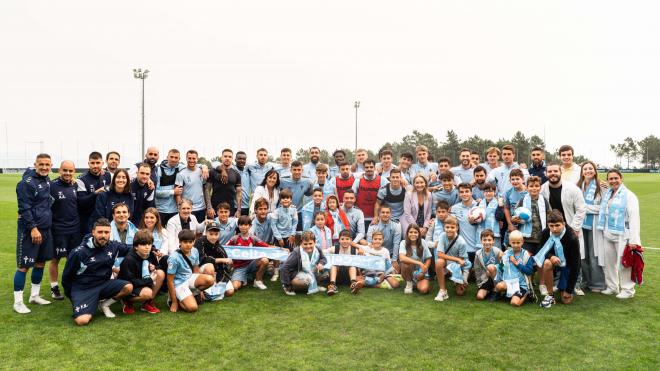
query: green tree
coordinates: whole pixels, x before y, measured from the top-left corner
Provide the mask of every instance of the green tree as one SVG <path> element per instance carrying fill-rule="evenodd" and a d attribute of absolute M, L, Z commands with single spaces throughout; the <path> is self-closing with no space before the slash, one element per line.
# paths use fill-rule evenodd
<path fill-rule="evenodd" d="M 653 135 L 650 135 L 637 142 L 638 150 L 640 156 L 643 163 L 646 168 L 656 168 L 656 164 L 660 162 L 660 138 Z"/>
<path fill-rule="evenodd" d="M 446 139 L 442 146 L 442 155 L 450 158 L 453 167 L 458 163 L 458 159 L 459 153 L 462 147 L 459 139 L 457 134 L 452 130 L 448 130 L 446 134 Z"/>

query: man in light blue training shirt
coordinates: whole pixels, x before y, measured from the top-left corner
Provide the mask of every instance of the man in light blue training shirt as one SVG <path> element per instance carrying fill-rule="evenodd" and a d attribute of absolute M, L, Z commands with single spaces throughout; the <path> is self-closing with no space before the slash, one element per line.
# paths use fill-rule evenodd
<path fill-rule="evenodd" d="M 459 183 L 469 183 L 472 181 L 474 168 L 471 162 L 471 152 L 468 148 L 463 148 L 460 153 L 459 157 L 460 165 L 457 166 L 450 169 L 455 176 L 459 178 Z"/>
<path fill-rule="evenodd" d="M 316 172 L 317 166 L 320 162 L 320 149 L 317 147 L 311 147 L 309 151 L 310 157 L 310 163 L 304 165 L 303 170 L 302 176 L 311 179 L 316 179 Z"/>
<path fill-rule="evenodd" d="M 437 174 L 438 164 L 434 163 L 428 161 L 429 152 L 427 147 L 423 145 L 418 145 L 416 148 L 417 163 L 412 164 L 411 168 L 414 175 L 421 174 L 425 177 L 430 181 L 434 180 L 436 172 Z"/>
<path fill-rule="evenodd" d="M 477 249 L 477 231 L 478 223 L 469 216 L 469 210 L 478 205 L 472 197 L 471 186 L 467 183 L 462 183 L 458 185 L 460 202 L 454 205 L 450 209 L 450 213 L 457 218 L 459 226 L 459 235 L 464 239 L 467 244 L 467 251 L 471 263 L 473 263 Z"/>
<path fill-rule="evenodd" d="M 257 150 L 257 162 L 253 164 L 248 165 L 247 168 L 250 178 L 250 195 L 252 195 L 257 186 L 259 186 L 262 182 L 266 173 L 270 170 L 274 168 L 272 164 L 268 163 L 268 153 L 265 148 L 261 148 Z"/>
<path fill-rule="evenodd" d="M 517 162 L 514 162 L 515 156 L 515 148 L 509 144 L 502 147 L 502 156 L 503 164 L 491 171 L 488 175 L 486 182 L 495 183 L 498 191 L 498 196 L 503 197 L 506 192 L 511 188 L 511 184 L 509 180 L 509 174 L 511 170 L 521 167 Z M 529 177 L 529 173 L 527 169 L 521 169 L 523 173 L 524 181 Z"/>
<path fill-rule="evenodd" d="M 210 213 L 207 209 L 204 192 L 205 192 L 204 182 L 202 170 L 197 167 L 198 152 L 194 150 L 189 150 L 186 154 L 187 164 L 186 168 L 178 172 L 175 183 L 176 186 L 183 187 L 183 191 L 181 195 L 175 196 L 177 201 L 177 205 L 180 203 L 182 198 L 188 199 L 192 201 L 192 213 L 200 224 L 205 220 L 208 212 L 211 218 L 216 214 L 210 204 Z"/>

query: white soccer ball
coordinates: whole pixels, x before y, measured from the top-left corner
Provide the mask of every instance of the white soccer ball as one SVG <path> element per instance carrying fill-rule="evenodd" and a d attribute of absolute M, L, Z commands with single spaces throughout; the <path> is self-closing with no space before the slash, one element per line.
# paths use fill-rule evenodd
<path fill-rule="evenodd" d="M 519 207 L 515 209 L 514 214 L 516 216 L 520 218 L 521 220 L 526 221 L 530 220 L 531 216 L 531 212 L 528 208 L 524 207 Z"/>
<path fill-rule="evenodd" d="M 484 208 L 480 207 L 476 206 L 478 207 L 474 207 L 469 210 L 469 216 L 477 222 L 480 222 L 484 220 L 486 212 Z"/>

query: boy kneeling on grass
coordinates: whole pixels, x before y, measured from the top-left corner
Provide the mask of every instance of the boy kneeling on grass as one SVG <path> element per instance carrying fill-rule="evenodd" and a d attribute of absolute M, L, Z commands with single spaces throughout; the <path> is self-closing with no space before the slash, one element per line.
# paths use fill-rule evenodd
<path fill-rule="evenodd" d="M 503 267 L 502 274 L 502 281 L 498 283 L 495 288 L 496 292 L 504 292 L 507 298 L 510 298 L 510 304 L 515 307 L 519 307 L 523 305 L 527 299 L 530 288 L 529 280 L 528 276 L 532 275 L 534 271 L 533 265 L 533 261 L 528 251 L 522 248 L 524 243 L 523 234 L 519 231 L 515 230 L 509 233 L 509 243 L 511 248 L 507 250 L 502 258 Z"/>
<path fill-rule="evenodd" d="M 195 238 L 195 232 L 188 230 L 183 230 L 178 233 L 179 247 L 168 259 L 167 282 L 169 296 L 168 303 L 171 312 L 177 312 L 179 307 L 187 312 L 197 312 L 198 306 L 195 295 L 200 295 L 200 301 L 203 297 L 203 291 L 214 284 L 215 278 L 213 275 L 205 274 L 200 271 L 199 264 L 199 254 L 197 250 L 193 245 Z"/>
<path fill-rule="evenodd" d="M 398 288 L 400 284 L 398 280 L 393 276 L 395 273 L 392 263 L 389 250 L 384 248 L 383 249 L 384 235 L 383 231 L 376 231 L 372 233 L 372 241 L 371 246 L 367 245 L 360 245 L 353 242 L 350 244 L 354 247 L 359 249 L 365 256 L 378 256 L 385 259 L 385 271 L 367 270 L 362 271 L 366 287 L 378 287 L 388 289 L 394 289 Z"/>
<path fill-rule="evenodd" d="M 338 292 L 337 283 L 342 284 L 350 284 L 351 293 L 357 294 L 364 285 L 364 281 L 357 267 L 337 266 L 333 265 L 330 270 L 330 283 L 327 290 L 327 295 L 331 296 Z M 325 252 L 343 255 L 357 255 L 357 249 L 351 246 L 352 239 L 350 231 L 344 229 L 339 235 L 339 244 L 326 250 Z"/>
<path fill-rule="evenodd" d="M 495 240 L 495 236 L 493 230 L 486 229 L 480 232 L 480 240 L 482 248 L 476 252 L 474 267 L 474 272 L 478 290 L 476 297 L 478 301 L 488 298 L 493 301 L 496 298 L 495 289 L 500 277 L 498 277 L 498 267 L 502 259 L 503 253 L 499 248 L 494 246 Z"/>
<path fill-rule="evenodd" d="M 462 236 L 458 235 L 458 219 L 451 214 L 445 220 L 444 227 L 445 232 L 440 237 L 437 249 L 437 253 L 438 259 L 436 260 L 435 267 L 439 287 L 439 291 L 434 301 L 443 301 L 449 298 L 446 288 L 446 276 L 449 276 L 451 280 L 455 282 L 455 292 L 459 297 L 464 295 L 468 285 L 467 280 L 471 266 L 468 256 L 467 247 L 468 245 Z"/>
<path fill-rule="evenodd" d="M 133 240 L 133 248 L 126 256 L 121 263 L 118 278 L 129 282 L 134 286 L 131 294 L 123 299 L 123 314 L 131 314 L 135 313 L 134 302 L 143 302 L 140 310 L 152 313 L 160 313 L 159 309 L 155 307 L 154 300 L 160 290 L 165 278 L 165 272 L 158 268 L 158 260 L 156 254 L 152 251 L 153 241 L 153 234 L 147 230 L 142 229 L 135 233 Z"/>
<path fill-rule="evenodd" d="M 254 282 L 253 286 L 261 290 L 266 290 L 267 288 L 263 282 L 263 278 L 269 263 L 269 259 L 265 257 L 252 260 L 233 260 L 234 271 L 231 276 L 232 285 L 235 291 L 247 285 L 249 276 L 254 275 Z M 274 247 L 264 242 L 254 235 L 250 233 L 251 221 L 250 217 L 243 215 L 238 220 L 239 234 L 232 237 L 227 244 L 228 246 L 257 247 Z M 281 248 L 288 252 L 288 248 Z"/>
<path fill-rule="evenodd" d="M 321 287 L 317 284 L 322 278 L 322 273 L 327 260 L 324 255 L 322 250 L 316 246 L 314 233 L 310 231 L 303 231 L 301 238 L 301 245 L 294 248 L 286 261 L 280 266 L 280 277 L 285 295 L 295 296 L 297 291 L 307 290 L 307 294 L 314 294 L 320 291 L 325 291 L 325 287 Z"/>

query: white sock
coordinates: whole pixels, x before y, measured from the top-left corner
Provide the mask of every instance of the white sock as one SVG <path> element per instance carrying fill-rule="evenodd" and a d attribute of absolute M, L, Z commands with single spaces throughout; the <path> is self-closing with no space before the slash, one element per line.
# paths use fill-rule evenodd
<path fill-rule="evenodd" d="M 50 282 L 51 289 L 52 288 L 54 288 L 58 286 L 58 281 L 53 281 L 55 282 Z"/>
<path fill-rule="evenodd" d="M 110 299 L 106 299 L 103 303 L 101 303 L 102 306 L 107 307 L 111 306 L 113 303 L 117 303 L 115 302 L 117 301 L 111 298 Z"/>
<path fill-rule="evenodd" d="M 14 291 L 14 303 L 22 303 L 23 301 L 23 292 L 22 290 L 20 291 Z"/>
<path fill-rule="evenodd" d="M 31 292 L 30 297 L 38 297 L 40 294 L 40 284 L 31 284 Z"/>
<path fill-rule="evenodd" d="M 413 286 L 413 282 L 411 281 L 406 281 L 406 288 L 412 288 Z"/>

